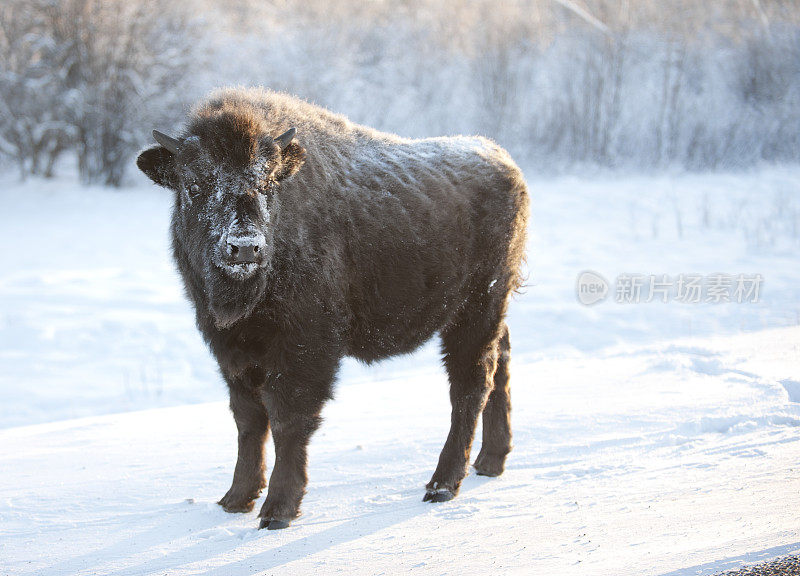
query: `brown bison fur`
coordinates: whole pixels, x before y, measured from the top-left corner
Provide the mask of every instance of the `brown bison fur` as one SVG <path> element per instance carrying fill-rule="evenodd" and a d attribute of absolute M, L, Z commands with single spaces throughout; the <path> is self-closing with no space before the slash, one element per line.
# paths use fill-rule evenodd
<path fill-rule="evenodd" d="M 500 475 L 511 447 L 509 385 L 509 335 L 504 319 L 510 296 L 519 285 L 528 213 L 528 195 L 521 171 L 502 148 L 482 137 L 453 137 L 412 140 L 373 130 L 288 95 L 264 90 L 218 91 L 193 111 L 179 139 L 156 134 L 162 144 L 142 152 L 136 163 L 153 181 L 175 191 L 171 228 L 174 256 L 196 313 L 198 326 L 216 358 L 230 391 L 230 406 L 238 428 L 238 457 L 231 488 L 219 503 L 228 511 L 249 511 L 265 485 L 264 443 L 271 428 L 277 456 L 260 516 L 262 527 L 283 528 L 298 516 L 307 481 L 306 465 L 308 441 L 320 423 L 320 412 L 331 393 L 341 359 L 347 355 L 368 362 L 412 351 L 438 333 L 450 383 L 451 429 L 423 499 L 436 502 L 453 498 L 465 476 L 478 415 L 483 414 L 483 444 L 474 466 L 479 474 Z"/>

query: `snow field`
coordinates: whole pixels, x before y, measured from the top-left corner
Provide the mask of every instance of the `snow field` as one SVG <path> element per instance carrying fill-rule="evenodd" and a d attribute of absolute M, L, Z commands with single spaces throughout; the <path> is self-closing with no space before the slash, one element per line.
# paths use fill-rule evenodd
<path fill-rule="evenodd" d="M 797 226 L 800 216 L 800 170 L 768 169 L 735 175 L 599 176 L 593 179 L 530 180 L 533 203 L 528 285 L 510 306 L 514 448 L 502 478 L 467 477 L 457 500 L 436 506 L 420 502 L 450 424 L 446 379 L 433 342 L 416 354 L 367 367 L 348 360 L 342 365 L 336 399 L 324 410 L 325 422 L 311 444 L 309 490 L 301 517 L 288 531 L 258 532 L 256 514 L 228 515 L 215 504 L 230 484 L 235 456 L 235 427 L 226 406 L 225 388 L 197 332 L 170 260 L 167 233 L 170 194 L 146 185 L 120 191 L 81 188 L 64 181 L 2 182 L 0 228 L 0 396 L 0 574 L 305 574 L 309 573 L 530 574 L 704 574 L 800 549 L 796 510 L 800 507 L 800 274 Z M 617 304 L 614 298 L 587 308 L 575 298 L 575 278 L 582 270 L 594 270 L 611 281 L 620 274 L 759 273 L 765 278 L 760 302 L 738 304 Z"/>
<path fill-rule="evenodd" d="M 448 427 L 445 375 L 343 385 L 311 447 L 309 489 L 302 516 L 288 531 L 257 531 L 257 510 L 247 515 L 228 515 L 214 503 L 229 486 L 235 459 L 236 431 L 224 402 L 144 411 L 8 429 L 0 432 L 0 462 L 6 478 L 0 490 L 0 532 L 8 574 L 201 574 L 308 573 L 313 570 L 352 574 L 434 573 L 587 574 L 657 574 L 710 562 L 715 570 L 740 554 L 798 542 L 796 514 L 799 505 L 800 404 L 791 401 L 779 379 L 793 371 L 800 348 L 800 329 L 788 328 L 703 342 L 688 340 L 666 347 L 647 347 L 588 358 L 577 356 L 530 364 L 512 362 L 515 442 L 505 475 L 494 480 L 469 474 L 456 501 L 437 506 L 420 502 Z M 768 357 L 764 372 L 742 354 Z"/>

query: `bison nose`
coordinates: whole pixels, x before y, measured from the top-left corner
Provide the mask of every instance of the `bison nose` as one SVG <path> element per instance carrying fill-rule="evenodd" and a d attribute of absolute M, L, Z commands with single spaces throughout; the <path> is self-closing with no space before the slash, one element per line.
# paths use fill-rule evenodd
<path fill-rule="evenodd" d="M 264 242 L 263 238 L 248 237 L 244 238 L 238 237 L 227 237 L 227 249 L 229 261 L 236 264 L 245 263 L 256 263 L 261 261 L 264 249 Z"/>

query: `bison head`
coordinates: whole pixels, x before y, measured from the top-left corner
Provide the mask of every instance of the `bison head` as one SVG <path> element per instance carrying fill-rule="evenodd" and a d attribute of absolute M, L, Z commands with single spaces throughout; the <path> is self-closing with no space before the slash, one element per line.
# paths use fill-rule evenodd
<path fill-rule="evenodd" d="M 295 128 L 273 138 L 263 130 L 244 127 L 234 121 L 231 126 L 221 126 L 218 117 L 215 122 L 195 122 L 184 137 L 177 139 L 155 131 L 154 136 L 159 145 L 146 150 L 138 156 L 137 165 L 154 182 L 175 192 L 172 226 L 174 249 L 181 270 L 197 305 L 206 304 L 218 328 L 225 328 L 251 313 L 264 292 L 274 250 L 274 226 L 280 206 L 277 190 L 281 182 L 299 170 L 304 161 L 305 150 L 294 141 Z"/>

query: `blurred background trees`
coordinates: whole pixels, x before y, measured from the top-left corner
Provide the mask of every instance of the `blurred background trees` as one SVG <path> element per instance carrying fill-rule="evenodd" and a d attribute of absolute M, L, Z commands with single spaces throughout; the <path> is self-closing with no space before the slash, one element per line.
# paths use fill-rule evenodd
<path fill-rule="evenodd" d="M 52 175 L 57 159 L 66 152 L 73 153 L 82 181 L 117 185 L 121 183 L 133 155 L 146 139 L 149 124 L 179 117 L 182 111 L 181 98 L 190 82 L 188 73 L 194 65 L 190 35 L 201 30 L 165 1 L 131 2 L 120 0 L 5 0 L 0 8 L 0 151 L 14 161 L 22 175 Z"/>
<path fill-rule="evenodd" d="M 364 123 L 411 137 L 477 132 L 494 138 L 526 166 L 549 173 L 590 166 L 646 170 L 670 168 L 711 169 L 800 160 L 800 6 L 790 0 L 722 0 L 708 4 L 685 0 L 342 0 L 196 0 L 174 4 L 161 0 L 5 0 L 0 7 L 0 155 L 23 174 L 51 175 L 62 159 L 74 160 L 83 181 L 122 184 L 138 149 L 148 143 L 150 128 L 177 129 L 190 103 L 213 87 L 223 85 L 260 85 L 290 92 Z"/>

